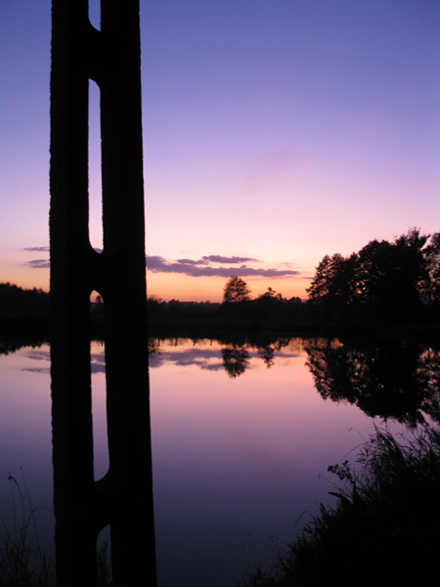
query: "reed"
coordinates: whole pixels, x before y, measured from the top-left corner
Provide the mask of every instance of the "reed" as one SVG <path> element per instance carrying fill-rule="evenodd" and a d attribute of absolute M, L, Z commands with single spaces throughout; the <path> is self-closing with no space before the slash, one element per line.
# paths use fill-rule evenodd
<path fill-rule="evenodd" d="M 39 508 L 34 508 L 29 493 L 23 469 L 21 470 L 22 479 L 20 484 L 12 474 L 8 478 L 12 485 L 12 509 L 13 517 L 11 529 L 3 522 L 3 528 L 0 532 L 0 587 L 56 587 L 55 567 L 51 559 L 46 556 L 40 545 L 36 515 Z M 100 547 L 97 554 L 97 568 L 98 580 L 97 587 L 107 587 L 111 585 L 111 564 L 109 560 L 107 543 L 105 541 Z"/>
<path fill-rule="evenodd" d="M 278 557 L 269 569 L 255 568 L 246 583 L 246 587 L 284 587 L 321 586 L 333 581 L 340 586 L 436 584 L 440 567 L 438 554 L 440 545 L 439 529 L 440 517 L 440 430 L 426 425 L 421 431 L 400 442 L 387 431 L 376 428 L 373 435 L 361 448 L 353 466 L 347 461 L 329 467 L 329 471 L 338 477 L 335 491 L 328 492 L 338 498 L 337 506 L 332 509 L 321 504 L 319 514 L 307 524 L 298 538 Z"/>
<path fill-rule="evenodd" d="M 54 569 L 51 560 L 47 558 L 41 549 L 35 514 L 38 509 L 33 507 L 23 470 L 21 470 L 23 491 L 15 476 L 9 475 L 8 479 L 12 484 L 13 516 L 12 528 L 8 528 L 3 521 L 3 531 L 0 534 L 0 587 L 50 587 L 55 586 Z"/>

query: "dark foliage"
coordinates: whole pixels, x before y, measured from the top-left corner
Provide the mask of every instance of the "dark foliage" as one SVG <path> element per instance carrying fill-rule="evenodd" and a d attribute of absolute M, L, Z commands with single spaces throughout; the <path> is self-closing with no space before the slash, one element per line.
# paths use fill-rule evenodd
<path fill-rule="evenodd" d="M 318 587 L 333 583 L 343 586 L 433 585 L 437 583 L 440 566 L 438 555 L 440 540 L 438 529 L 440 518 L 440 434 L 438 430 L 426 427 L 422 433 L 401 444 L 387 432 L 378 429 L 361 450 L 357 460 L 358 472 L 346 462 L 329 467 L 329 471 L 337 475 L 343 485 L 330 493 L 338 498 L 336 510 L 320 505 L 320 514 L 307 525 L 297 540 L 290 545 L 269 571 L 256 569 L 247 583 L 247 587 Z"/>
<path fill-rule="evenodd" d="M 40 289 L 23 289 L 7 282 L 5 283 L 0 283 L 0 316 L 10 315 L 37 314 L 48 314 L 50 309 L 49 294 Z"/>
<path fill-rule="evenodd" d="M 268 331 L 288 332 L 300 328 L 304 306 L 300 298 L 286 299 L 269 287 L 267 292 L 254 299 L 243 299 L 232 302 L 223 303 L 199 302 L 181 302 L 177 300 L 166 302 L 153 296 L 147 299 L 148 323 L 150 333 L 194 334 L 230 332 L 259 332 Z M 249 291 L 244 281 L 244 291 Z"/>
<path fill-rule="evenodd" d="M 50 308 L 49 294 L 40 289 L 23 289 L 15 285 L 8 283 L 0 283 L 0 337 L 9 339 L 19 335 L 28 339 L 33 342 L 40 340 L 47 339 L 49 332 Z"/>
<path fill-rule="evenodd" d="M 358 252 L 345 259 L 340 253 L 330 256 L 326 255 L 317 267 L 315 276 L 308 290 L 311 314 L 322 319 L 337 321 L 391 324 L 430 320 L 438 311 L 440 300 L 440 234 L 422 235 L 418 229 L 411 229 L 408 233 L 396 238 L 393 242 L 373 240 Z"/>

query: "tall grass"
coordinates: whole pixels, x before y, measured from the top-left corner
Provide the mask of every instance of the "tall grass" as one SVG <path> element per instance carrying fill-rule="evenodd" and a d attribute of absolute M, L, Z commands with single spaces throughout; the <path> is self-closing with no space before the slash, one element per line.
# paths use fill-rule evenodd
<path fill-rule="evenodd" d="M 13 515 L 13 522 L 10 530 L 3 521 L 3 527 L 0 533 L 0 587 L 50 587 L 55 586 L 55 579 L 54 570 L 51 560 L 46 557 L 41 548 L 39 538 L 35 515 L 38 508 L 34 508 L 29 494 L 24 474 L 22 469 L 22 482 L 24 493 L 15 477 L 10 474 L 8 478 L 12 485 Z"/>
<path fill-rule="evenodd" d="M 8 479 L 11 483 L 12 491 L 12 527 L 8 528 L 3 521 L 0 533 L 0 587 L 56 587 L 55 567 L 51 559 L 47 557 L 41 549 L 36 518 L 38 507 L 34 508 L 31 499 L 24 474 L 22 469 L 21 485 L 14 476 L 9 475 Z M 111 583 L 112 572 L 108 554 L 107 542 L 103 542 L 97 554 L 97 587 L 108 587 Z"/>
<path fill-rule="evenodd" d="M 440 430 L 426 426 L 422 431 L 399 443 L 389 432 L 376 428 L 371 438 L 363 445 L 353 467 L 348 461 L 329 467 L 329 471 L 338 477 L 337 489 L 330 493 L 338 498 L 336 509 L 320 505 L 320 513 L 303 529 L 302 533 L 275 562 L 268 570 L 254 569 L 246 585 L 250 587 L 268 587 L 319 586 L 334 582 L 340 586 L 437 584 L 439 579 L 440 557 Z"/>

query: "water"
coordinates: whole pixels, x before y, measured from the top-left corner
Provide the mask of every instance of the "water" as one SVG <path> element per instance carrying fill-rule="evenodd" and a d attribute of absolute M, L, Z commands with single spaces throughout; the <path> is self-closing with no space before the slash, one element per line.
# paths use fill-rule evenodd
<path fill-rule="evenodd" d="M 326 467 L 351 456 L 372 431 L 374 423 L 384 425 L 383 414 L 392 432 L 401 433 L 409 423 L 438 414 L 438 395 L 434 391 L 439 353 L 432 349 L 399 346 L 401 361 L 395 348 L 357 350 L 338 341 L 292 339 L 270 344 L 223 344 L 215 340 L 178 339 L 154 341 L 150 364 L 154 490 L 159 584 L 169 587 L 234 587 L 254 564 L 265 566 L 318 510 L 318 503 L 333 504 L 331 477 Z M 13 527 L 12 483 L 7 479 L 10 473 L 22 484 L 22 466 L 32 502 L 43 548 L 51 552 L 53 536 L 50 405 L 49 346 L 27 347 L 0 357 L 1 387 L 0 440 L 2 449 L 0 463 L 0 518 Z M 98 342 L 92 343 L 92 380 L 96 478 L 100 478 L 108 467 L 105 416 L 105 374 L 104 347 Z M 424 381 L 424 391 L 415 393 Z"/>

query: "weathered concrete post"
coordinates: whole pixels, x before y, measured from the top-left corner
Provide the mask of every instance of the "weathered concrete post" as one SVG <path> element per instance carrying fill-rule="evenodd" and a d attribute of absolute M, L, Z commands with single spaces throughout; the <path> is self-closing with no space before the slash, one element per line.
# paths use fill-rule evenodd
<path fill-rule="evenodd" d="M 106 0 L 101 3 L 101 31 L 94 30 L 88 20 L 88 0 L 52 0 L 52 24 L 50 222 L 52 335 L 51 352 L 54 489 L 57 573 L 58 586 L 96 586 L 96 538 L 102 528 L 110 523 L 114 585 L 156 585 L 146 324 L 145 242 L 143 184 L 140 64 L 139 0 Z M 89 296 L 95 289 L 104 299 L 108 438 L 110 467 L 107 475 L 97 483 L 94 478 L 91 397 Z M 94 251 L 89 242 L 88 215 L 88 79 L 96 80 L 101 92 L 101 120 L 104 248 L 101 255 Z"/>

